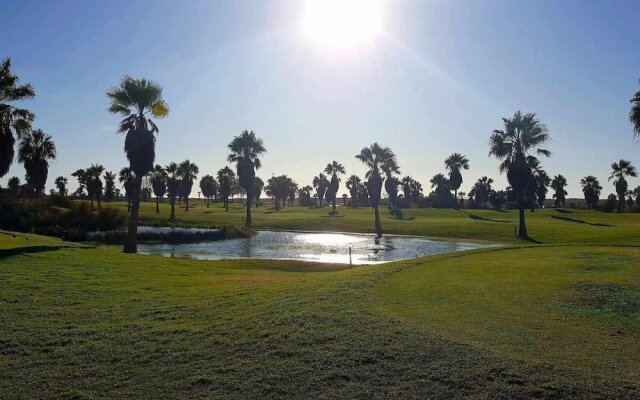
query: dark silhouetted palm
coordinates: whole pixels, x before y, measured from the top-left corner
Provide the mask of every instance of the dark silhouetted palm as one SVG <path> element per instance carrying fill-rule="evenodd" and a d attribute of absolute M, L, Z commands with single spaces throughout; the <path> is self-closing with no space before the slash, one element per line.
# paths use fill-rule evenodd
<path fill-rule="evenodd" d="M 469 160 L 463 155 L 459 153 L 453 153 L 446 159 L 444 163 L 446 168 L 449 172 L 449 187 L 454 190 L 454 197 L 457 198 L 457 191 L 463 183 L 463 179 L 462 177 L 461 170 L 469 170 Z"/>
<path fill-rule="evenodd" d="M 629 119 L 633 126 L 634 133 L 635 137 L 640 136 L 640 89 L 634 95 L 630 101 L 631 103 L 631 109 L 629 115 Z"/>
<path fill-rule="evenodd" d="M 130 167 L 123 167 L 119 172 L 118 179 L 125 191 L 125 196 L 127 200 L 127 212 L 131 212 L 132 206 L 132 200 L 135 182 L 135 175 Z"/>
<path fill-rule="evenodd" d="M 383 183 L 383 180 L 381 168 L 385 165 L 388 170 L 394 170 L 398 169 L 396 157 L 392 150 L 388 147 L 381 147 L 377 142 L 370 146 L 363 148 L 360 153 L 354 156 L 359 160 L 367 167 L 366 177 L 367 181 L 366 185 L 371 204 L 374 209 L 374 231 L 379 238 L 383 235 L 379 212 L 379 205 Z"/>
<path fill-rule="evenodd" d="M 625 195 L 628 189 L 628 184 L 625 177 L 636 177 L 637 173 L 635 167 L 627 160 L 621 159 L 617 162 L 611 164 L 612 171 L 609 177 L 609 180 L 613 180 L 618 198 L 618 213 L 622 213 L 625 205 Z"/>
<path fill-rule="evenodd" d="M 110 101 L 109 112 L 125 117 L 120 123 L 118 132 L 126 134 L 124 150 L 134 176 L 132 191 L 131 212 L 128 229 L 128 233 L 123 252 L 128 253 L 137 253 L 137 221 L 138 217 L 142 177 L 153 170 L 155 158 L 155 135 L 158 131 L 158 126 L 148 117 L 161 118 L 168 115 L 169 109 L 162 97 L 162 88 L 157 83 L 143 79 L 134 79 L 126 75 L 118 86 L 111 89 L 106 93 Z"/>
<path fill-rule="evenodd" d="M 399 174 L 400 170 L 394 157 L 387 160 L 387 162 L 382 164 L 380 168 L 386 179 L 384 183 L 385 189 L 388 195 L 389 201 L 389 209 L 396 207 L 397 200 L 398 194 L 398 186 L 400 185 L 400 181 L 395 177 L 395 174 Z"/>
<path fill-rule="evenodd" d="M 589 175 L 581 179 L 580 183 L 581 185 L 587 207 L 589 209 L 596 207 L 598 203 L 600 196 L 602 188 L 600 184 L 598 179 L 594 176 Z"/>
<path fill-rule="evenodd" d="M 58 195 L 64 197 L 66 196 L 68 191 L 67 189 L 68 181 L 66 177 L 60 176 L 55 179 L 54 183 L 58 191 Z"/>
<path fill-rule="evenodd" d="M 253 194 L 254 197 L 255 207 L 258 207 L 260 204 L 260 198 L 262 194 L 263 189 L 265 185 L 263 180 L 261 178 L 257 177 L 255 178 Z"/>
<path fill-rule="evenodd" d="M 519 111 L 511 118 L 503 118 L 504 129 L 494 131 L 490 138 L 490 148 L 489 155 L 493 156 L 502 161 L 500 165 L 500 172 L 506 172 L 508 181 L 516 195 L 519 211 L 519 237 L 528 238 L 524 211 L 527 206 L 527 191 L 534 177 L 530 166 L 527 161 L 527 156 L 534 151 L 539 155 L 550 157 L 550 152 L 540 147 L 550 140 L 547 128 L 537 120 L 534 113 L 523 114 Z"/>
<path fill-rule="evenodd" d="M 40 130 L 35 130 L 22 135 L 19 150 L 18 159 L 25 167 L 27 183 L 34 194 L 38 195 L 43 194 L 48 174 L 49 160 L 56 159 L 56 147 L 51 137 Z"/>
<path fill-rule="evenodd" d="M 555 206 L 558 207 L 561 205 L 564 207 L 567 193 L 565 189 L 564 189 L 568 184 L 566 179 L 563 175 L 559 174 L 552 179 L 550 185 L 554 192 L 553 197 L 555 200 Z"/>
<path fill-rule="evenodd" d="M 161 165 L 155 165 L 154 169 L 151 174 L 150 179 L 151 184 L 153 192 L 156 198 L 156 213 L 160 213 L 159 206 L 160 201 L 167 192 L 167 173 Z"/>
<path fill-rule="evenodd" d="M 103 184 L 101 178 L 101 176 L 105 169 L 102 165 L 98 164 L 93 164 L 88 168 L 86 170 L 86 185 L 87 191 L 89 195 L 91 203 L 91 209 L 93 209 L 93 200 L 96 199 L 98 203 L 98 209 L 102 208 L 101 207 L 101 197 L 103 189 Z"/>
<path fill-rule="evenodd" d="M 351 197 L 352 207 L 357 209 L 358 198 L 358 194 L 361 189 L 361 179 L 356 175 L 351 175 L 347 180 L 345 184 L 350 193 Z"/>
<path fill-rule="evenodd" d="M 193 187 L 193 184 L 196 179 L 199 172 L 199 168 L 196 164 L 191 162 L 187 159 L 178 165 L 178 175 L 180 178 L 180 188 L 182 191 L 181 195 L 185 200 L 185 211 L 189 211 L 189 197 Z"/>
<path fill-rule="evenodd" d="M 170 162 L 164 169 L 167 176 L 167 192 L 169 197 L 170 205 L 170 220 L 175 220 L 175 205 L 176 199 L 180 194 L 180 179 L 178 173 L 178 164 L 174 162 Z"/>
<path fill-rule="evenodd" d="M 254 132 L 245 130 L 240 135 L 235 137 L 228 146 L 230 153 L 227 160 L 236 164 L 236 169 L 240 186 L 243 188 L 246 194 L 246 211 L 245 226 L 252 226 L 251 203 L 252 203 L 255 180 L 255 171 L 261 167 L 261 163 L 260 156 L 266 152 L 262 139 L 257 138 Z"/>
<path fill-rule="evenodd" d="M 115 185 L 116 175 L 111 171 L 106 171 L 104 177 L 104 197 L 106 201 L 111 201 L 117 197 L 117 190 Z"/>
<path fill-rule="evenodd" d="M 346 173 L 346 171 L 343 165 L 334 160 L 334 161 L 326 166 L 324 172 L 332 176 L 329 185 L 327 189 L 327 199 L 331 201 L 332 205 L 332 215 L 336 215 L 336 198 L 339 187 L 340 179 L 337 175 L 342 175 Z"/>
<path fill-rule="evenodd" d="M 35 98 L 35 92 L 31 84 L 19 85 L 19 79 L 11 70 L 11 62 L 8 58 L 0 61 L 0 177 L 6 175 L 13 160 L 14 156 L 14 147 L 16 139 L 30 132 L 31 125 L 35 118 L 34 114 L 25 109 L 18 108 L 12 105 L 13 102 Z"/>
<path fill-rule="evenodd" d="M 220 196 L 223 201 L 223 206 L 228 213 L 229 205 L 229 198 L 231 194 L 233 181 L 235 178 L 235 173 L 228 167 L 224 167 L 217 172 L 217 179 L 219 184 L 219 188 Z"/>
<path fill-rule="evenodd" d="M 206 175 L 201 178 L 199 185 L 202 193 L 206 200 L 206 207 L 209 208 L 210 200 L 214 195 L 217 189 L 217 183 L 214 177 L 210 175 Z"/>

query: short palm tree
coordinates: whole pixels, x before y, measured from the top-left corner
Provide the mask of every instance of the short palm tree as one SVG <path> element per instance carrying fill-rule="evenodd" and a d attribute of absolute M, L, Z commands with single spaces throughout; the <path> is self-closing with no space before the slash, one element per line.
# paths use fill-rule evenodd
<path fill-rule="evenodd" d="M 214 195 L 216 191 L 217 187 L 217 183 L 214 177 L 210 175 L 206 175 L 201 178 L 199 185 L 202 193 L 206 200 L 206 206 L 209 208 L 210 200 Z"/>
<path fill-rule="evenodd" d="M 518 233 L 521 238 L 528 238 L 524 211 L 527 206 L 527 189 L 533 179 L 532 170 L 527 161 L 527 156 L 534 152 L 539 155 L 549 157 L 552 153 L 540 147 L 551 139 L 547 129 L 536 117 L 534 113 L 524 114 L 518 110 L 512 118 L 503 118 L 504 130 L 495 130 L 490 138 L 490 148 L 489 155 L 493 156 L 502 161 L 499 167 L 500 172 L 506 172 L 508 181 L 516 195 L 519 211 L 519 228 Z"/>
<path fill-rule="evenodd" d="M 31 84 L 19 85 L 19 79 L 11 70 L 11 60 L 7 58 L 0 62 L 0 177 L 6 175 L 13 160 L 14 156 L 14 147 L 16 139 L 30 132 L 31 125 L 35 118 L 34 114 L 28 110 L 15 107 L 11 103 L 17 101 L 32 99 L 35 97 L 35 92 Z"/>
<path fill-rule="evenodd" d="M 255 181 L 255 171 L 261 167 L 261 163 L 260 156 L 266 152 L 262 139 L 256 137 L 255 133 L 245 130 L 240 135 L 235 137 L 228 146 L 230 153 L 227 161 L 235 163 L 240 186 L 246 191 L 246 213 L 245 224 L 247 227 L 252 225 L 251 205 L 253 197 L 253 192 Z"/>
<path fill-rule="evenodd" d="M 568 184 L 566 179 L 563 175 L 559 174 L 552 179 L 550 186 L 555 190 L 553 196 L 555 200 L 555 206 L 558 207 L 561 205 L 564 207 L 566 199 L 566 195 L 567 193 L 565 189 L 564 189 Z"/>
<path fill-rule="evenodd" d="M 581 179 L 580 183 L 581 185 L 587 207 L 589 209 L 596 207 L 598 203 L 602 188 L 597 178 L 594 176 L 589 175 Z"/>
<path fill-rule="evenodd" d="M 628 184 L 625 177 L 636 177 L 637 173 L 635 167 L 627 160 L 621 159 L 617 162 L 611 164 L 612 171 L 609 177 L 609 180 L 613 180 L 618 198 L 618 213 L 622 213 L 625 205 L 625 195 L 628 188 Z"/>
<path fill-rule="evenodd" d="M 322 207 L 325 196 L 330 183 L 325 174 L 321 173 L 313 178 L 312 183 L 313 187 L 315 188 L 319 203 L 319 206 Z"/>
<path fill-rule="evenodd" d="M 117 190 L 115 186 L 116 174 L 111 171 L 106 171 L 104 177 L 104 197 L 106 201 L 111 201 L 117 197 Z"/>
<path fill-rule="evenodd" d="M 386 178 L 384 183 L 385 189 L 388 195 L 389 201 L 389 208 L 395 208 L 396 206 L 398 194 L 398 186 L 400 185 L 400 181 L 396 178 L 395 174 L 400 174 L 400 170 L 394 157 L 385 163 L 381 166 L 381 170 L 385 177 Z"/>
<path fill-rule="evenodd" d="M 169 109 L 162 96 L 162 87 L 156 83 L 145 79 L 135 79 L 129 76 L 124 76 L 119 86 L 110 89 L 106 94 L 110 101 L 109 112 L 125 117 L 120 123 L 118 133 L 126 133 L 124 150 L 134 175 L 131 212 L 128 229 L 128 233 L 123 252 L 128 253 L 137 253 L 137 227 L 142 177 L 154 169 L 155 153 L 155 135 L 159 130 L 157 126 L 149 116 L 156 118 L 161 118 L 168 115 Z"/>
<path fill-rule="evenodd" d="M 101 207 L 101 196 L 103 189 L 103 184 L 101 178 L 101 176 L 105 169 L 102 165 L 98 164 L 93 164 L 88 168 L 86 170 L 86 183 L 87 191 L 89 195 L 91 204 L 91 209 L 93 209 L 93 201 L 95 197 L 98 203 L 98 209 L 102 208 Z"/>
<path fill-rule="evenodd" d="M 336 216 L 336 198 L 339 187 L 340 179 L 337 175 L 342 175 L 346 173 L 346 171 L 343 165 L 334 160 L 333 162 L 328 164 L 325 168 L 324 172 L 332 176 L 331 178 L 329 186 L 327 190 L 327 199 L 331 201 L 332 205 L 332 215 Z"/>
<path fill-rule="evenodd" d="M 161 200 L 167 191 L 167 173 L 161 165 L 155 165 L 155 166 L 150 178 L 152 189 L 156 198 L 156 213 L 160 212 L 159 208 L 160 198 Z"/>
<path fill-rule="evenodd" d="M 199 168 L 196 164 L 191 162 L 187 159 L 178 165 L 178 174 L 180 178 L 180 187 L 183 192 L 182 195 L 185 200 L 185 211 L 189 211 L 189 197 L 192 190 L 193 184 L 196 179 L 199 172 Z"/>
<path fill-rule="evenodd" d="M 19 162 L 23 163 L 26 173 L 27 183 L 35 195 L 43 194 L 47 178 L 49 165 L 49 160 L 56 159 L 56 147 L 51 137 L 38 129 L 22 135 L 18 155 Z"/>
<path fill-rule="evenodd" d="M 350 193 L 351 197 L 351 205 L 353 208 L 357 208 L 358 192 L 359 194 L 361 183 L 361 179 L 356 175 L 351 175 L 347 180 L 345 184 Z"/>
<path fill-rule="evenodd" d="M 64 197 L 66 196 L 68 191 L 67 190 L 68 181 L 66 177 L 60 176 L 55 179 L 54 183 L 58 191 L 58 195 Z"/>
<path fill-rule="evenodd" d="M 256 176 L 255 180 L 253 192 L 254 199 L 253 200 L 256 208 L 260 205 L 260 198 L 262 194 L 263 189 L 265 185 L 263 180 L 261 178 L 257 177 Z"/>
<path fill-rule="evenodd" d="M 463 183 L 462 175 L 461 174 L 461 170 L 469 170 L 469 161 L 466 156 L 459 153 L 453 153 L 446 159 L 444 163 L 446 168 L 449 173 L 449 187 L 454 190 L 454 197 L 457 198 L 457 191 Z"/>
<path fill-rule="evenodd" d="M 123 167 L 119 172 L 118 179 L 125 191 L 125 196 L 127 200 L 127 213 L 131 212 L 132 204 L 132 198 L 134 189 L 135 181 L 135 175 L 130 167 Z"/>
<path fill-rule="evenodd" d="M 370 146 L 363 148 L 360 153 L 354 156 L 366 166 L 368 170 L 365 176 L 368 179 L 366 185 L 371 204 L 374 209 L 374 231 L 379 238 L 383 235 L 379 212 L 379 204 L 381 196 L 381 191 L 383 183 L 383 178 L 381 168 L 383 166 L 388 169 L 394 170 L 398 168 L 395 153 L 388 147 L 382 147 L 377 142 Z"/>
<path fill-rule="evenodd" d="M 631 109 L 629 115 L 629 119 L 633 126 L 634 133 L 635 137 L 640 136 L 640 89 L 634 95 L 630 101 L 631 105 Z"/>
<path fill-rule="evenodd" d="M 175 220 L 175 203 L 176 199 L 179 195 L 180 184 L 179 180 L 180 180 L 178 173 L 178 164 L 174 162 L 170 162 L 164 169 L 167 176 L 167 190 L 170 202 L 170 220 Z"/>
<path fill-rule="evenodd" d="M 228 212 L 229 206 L 229 198 L 231 194 L 232 186 L 233 182 L 235 178 L 235 173 L 227 166 L 218 171 L 217 174 L 220 195 L 223 201 L 223 207 L 225 208 L 225 212 Z"/>

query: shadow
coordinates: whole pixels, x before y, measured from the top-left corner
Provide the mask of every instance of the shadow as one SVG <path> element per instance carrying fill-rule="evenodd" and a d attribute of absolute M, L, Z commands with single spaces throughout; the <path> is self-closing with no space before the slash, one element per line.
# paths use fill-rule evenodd
<path fill-rule="evenodd" d="M 347 215 L 342 214 L 339 214 L 335 215 L 322 215 L 319 217 L 323 217 L 336 218 L 344 217 Z"/>
<path fill-rule="evenodd" d="M 10 257 L 26 254 L 31 254 L 51 251 L 55 251 L 68 248 L 79 249 L 84 247 L 68 246 L 26 246 L 22 247 L 7 249 L 0 249 L 0 261 Z"/>
<path fill-rule="evenodd" d="M 202 214 L 209 214 L 213 213 L 213 211 L 206 211 Z"/>
<path fill-rule="evenodd" d="M 476 220 L 499 223 L 510 223 L 514 221 L 502 220 L 498 220 L 485 217 L 470 213 L 465 211 L 459 210 L 457 210 L 467 215 L 470 219 L 475 220 Z"/>
<path fill-rule="evenodd" d="M 597 226 L 610 227 L 614 225 L 603 223 L 590 223 L 586 221 L 572 218 L 568 217 L 564 217 L 552 215 L 550 215 L 551 218 L 561 220 L 567 222 L 582 224 L 586 224 L 592 226 Z"/>
<path fill-rule="evenodd" d="M 536 244 L 543 244 L 543 242 L 536 240 L 529 236 L 525 236 L 527 237 L 517 237 L 521 240 Z"/>
<path fill-rule="evenodd" d="M 557 208 L 553 210 L 559 213 L 565 213 L 569 214 L 574 212 L 572 211 L 571 211 L 563 209 L 557 209 Z"/>

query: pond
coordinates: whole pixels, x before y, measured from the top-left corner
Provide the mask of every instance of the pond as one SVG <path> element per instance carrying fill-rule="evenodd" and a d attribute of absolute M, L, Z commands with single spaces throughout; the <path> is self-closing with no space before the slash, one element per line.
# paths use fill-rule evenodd
<path fill-rule="evenodd" d="M 419 237 L 386 235 L 379 239 L 367 234 L 327 233 L 288 232 L 282 231 L 259 231 L 255 236 L 248 238 L 181 244 L 138 244 L 138 252 L 145 254 L 153 254 L 171 257 L 185 257 L 203 260 L 211 260 L 243 258 L 283 259 L 330 263 L 349 263 L 349 250 L 351 247 L 351 260 L 354 265 L 374 264 L 483 247 L 487 245 L 466 242 L 434 241 Z"/>

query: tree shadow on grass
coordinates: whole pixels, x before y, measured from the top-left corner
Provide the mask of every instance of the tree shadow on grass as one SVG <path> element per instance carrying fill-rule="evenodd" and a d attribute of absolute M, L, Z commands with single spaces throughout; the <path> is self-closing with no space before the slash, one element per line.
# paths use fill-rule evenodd
<path fill-rule="evenodd" d="M 556 209 L 553 210 L 559 213 L 561 213 L 568 214 L 573 213 L 573 211 L 568 211 L 570 210 L 556 208 Z"/>
<path fill-rule="evenodd" d="M 586 221 L 583 220 L 566 217 L 557 216 L 553 215 L 550 215 L 551 218 L 561 220 L 567 222 L 577 223 L 582 224 L 586 224 L 592 226 L 597 226 L 610 227 L 614 225 L 603 223 L 590 223 Z"/>
<path fill-rule="evenodd" d="M 467 215 L 470 219 L 490 222 L 503 223 L 510 223 L 514 221 L 504 220 L 498 220 L 485 217 L 467 212 L 466 211 L 458 210 L 461 212 Z"/>
<path fill-rule="evenodd" d="M 529 236 L 525 236 L 527 237 L 517 237 L 521 240 L 536 244 L 542 244 L 544 243 Z"/>
<path fill-rule="evenodd" d="M 27 246 L 8 249 L 0 249 L 0 260 L 2 260 L 15 256 L 27 254 L 31 254 L 44 252 L 55 251 L 62 249 L 68 249 L 70 248 L 75 249 L 90 248 L 92 247 L 64 246 L 39 246 Z"/>

